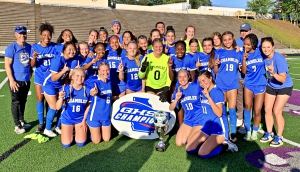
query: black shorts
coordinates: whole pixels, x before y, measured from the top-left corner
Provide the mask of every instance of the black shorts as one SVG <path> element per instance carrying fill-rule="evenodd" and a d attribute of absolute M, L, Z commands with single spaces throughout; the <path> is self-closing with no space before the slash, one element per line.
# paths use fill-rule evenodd
<path fill-rule="evenodd" d="M 156 94 L 160 92 L 162 92 L 165 87 L 159 88 L 161 89 L 155 89 L 151 87 L 147 86 L 145 86 L 145 92 L 146 92 L 150 91 L 155 93 Z"/>
<path fill-rule="evenodd" d="M 292 95 L 293 87 L 292 85 L 292 87 L 288 87 L 280 89 L 275 89 L 271 88 L 268 84 L 266 87 L 266 93 L 268 93 L 268 94 L 277 96 L 278 95 L 286 95 L 290 96 Z"/>

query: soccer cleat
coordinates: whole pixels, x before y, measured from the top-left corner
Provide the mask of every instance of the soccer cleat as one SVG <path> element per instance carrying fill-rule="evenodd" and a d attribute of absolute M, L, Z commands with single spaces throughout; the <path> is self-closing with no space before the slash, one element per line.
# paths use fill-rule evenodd
<path fill-rule="evenodd" d="M 25 133 L 25 129 L 21 126 L 15 126 L 14 132 L 17 134 L 21 134 Z"/>
<path fill-rule="evenodd" d="M 231 142 L 232 141 L 228 141 L 225 143 L 229 146 L 228 147 L 226 151 L 237 152 L 238 150 L 238 148 L 236 144 Z"/>
<path fill-rule="evenodd" d="M 271 133 L 265 132 L 264 136 L 260 139 L 260 142 L 265 143 L 272 141 L 274 136 L 273 137 L 273 133 Z"/>
<path fill-rule="evenodd" d="M 283 145 L 283 141 L 282 137 L 281 137 L 277 135 L 277 137 L 276 135 L 274 139 L 270 144 L 270 146 L 273 147 L 279 147 Z"/>
<path fill-rule="evenodd" d="M 237 141 L 236 134 L 235 133 L 231 133 L 230 136 L 230 141 L 234 143 L 235 142 Z"/>
<path fill-rule="evenodd" d="M 257 140 L 258 138 L 258 136 L 257 131 L 252 131 L 251 139 L 253 140 Z"/>
<path fill-rule="evenodd" d="M 244 126 L 241 126 L 238 130 L 239 133 L 242 134 L 246 134 L 247 131 L 246 130 Z"/>
<path fill-rule="evenodd" d="M 244 139 L 244 140 L 249 141 L 250 141 L 251 137 L 251 132 L 249 131 L 245 134 Z"/>
<path fill-rule="evenodd" d="M 53 137 L 58 136 L 51 130 L 47 130 L 46 128 L 43 133 L 45 135 L 49 137 Z"/>
<path fill-rule="evenodd" d="M 24 121 L 20 121 L 21 125 L 24 129 L 27 129 L 31 127 L 31 125 Z"/>
<path fill-rule="evenodd" d="M 38 124 L 38 126 L 36 130 L 36 133 L 42 133 L 44 129 L 44 124 Z"/>
<path fill-rule="evenodd" d="M 58 127 L 56 127 L 55 130 L 57 133 L 57 134 L 61 134 L 61 129 Z"/>

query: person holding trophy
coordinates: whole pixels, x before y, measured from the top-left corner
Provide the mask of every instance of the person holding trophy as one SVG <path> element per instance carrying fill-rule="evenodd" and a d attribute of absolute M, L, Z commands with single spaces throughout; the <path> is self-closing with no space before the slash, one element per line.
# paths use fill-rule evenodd
<path fill-rule="evenodd" d="M 216 86 L 212 77 L 212 73 L 206 70 L 199 72 L 198 79 L 200 85 L 203 89 L 201 97 L 201 103 L 203 111 L 203 117 L 202 117 L 204 125 L 201 129 L 193 133 L 188 142 L 186 148 L 187 154 L 193 154 L 197 152 L 199 157 L 203 159 L 207 159 L 216 156 L 224 150 L 233 151 L 231 152 L 238 151 L 237 146 L 229 141 L 228 132 L 228 124 L 224 101 L 225 100 L 224 95 L 221 89 Z"/>
<path fill-rule="evenodd" d="M 177 133 L 176 138 L 176 144 L 177 146 L 181 146 L 187 142 L 189 142 L 190 139 L 193 134 L 201 129 L 203 125 L 203 114 L 200 97 L 201 93 L 201 89 L 197 83 L 190 83 L 189 81 L 190 77 L 189 72 L 184 69 L 180 69 L 178 73 L 178 81 L 180 85 L 174 90 L 178 90 L 173 93 L 172 98 L 172 102 L 169 107 L 170 112 L 176 108 L 177 103 L 180 103 L 182 107 L 184 110 L 184 116 L 183 123 L 180 127 Z"/>

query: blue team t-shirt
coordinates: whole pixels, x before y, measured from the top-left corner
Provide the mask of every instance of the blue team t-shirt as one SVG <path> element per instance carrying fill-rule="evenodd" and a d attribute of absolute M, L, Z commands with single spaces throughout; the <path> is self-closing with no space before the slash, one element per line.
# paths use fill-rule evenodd
<path fill-rule="evenodd" d="M 124 50 L 123 49 L 120 55 L 118 55 L 118 52 L 114 50 L 110 49 L 107 56 L 107 62 L 109 63 L 110 71 L 109 80 L 110 80 L 112 85 L 116 85 L 120 84 L 120 81 L 118 75 L 118 67 L 120 63 L 121 59 L 122 56 L 126 56 L 126 51 Z"/>
<path fill-rule="evenodd" d="M 41 73 L 46 72 L 49 68 L 51 63 L 51 59 L 55 57 L 55 46 L 56 44 L 52 42 L 51 42 L 47 45 L 49 46 L 43 47 L 40 42 L 39 42 L 32 45 L 31 53 L 31 57 L 29 58 L 33 59 L 32 54 L 33 56 L 34 51 L 37 52 L 38 56 L 37 55 L 36 61 L 35 68 L 36 66 L 35 72 L 37 72 Z"/>

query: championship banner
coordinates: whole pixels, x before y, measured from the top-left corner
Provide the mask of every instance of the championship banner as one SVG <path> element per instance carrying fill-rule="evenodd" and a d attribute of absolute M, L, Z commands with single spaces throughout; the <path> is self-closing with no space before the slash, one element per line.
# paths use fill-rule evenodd
<path fill-rule="evenodd" d="M 111 121 L 114 127 L 122 134 L 135 139 L 155 139 L 160 138 L 155 130 L 154 121 L 153 117 L 156 112 L 160 110 L 166 112 L 168 120 L 168 125 L 166 133 L 170 132 L 170 130 L 174 127 L 176 119 L 175 111 L 169 111 L 169 103 L 167 102 L 162 103 L 159 99 L 159 97 L 155 95 L 146 93 L 131 93 L 120 98 L 113 103 Z"/>

